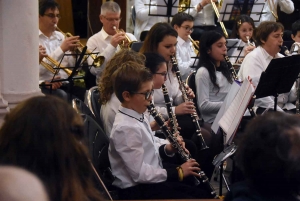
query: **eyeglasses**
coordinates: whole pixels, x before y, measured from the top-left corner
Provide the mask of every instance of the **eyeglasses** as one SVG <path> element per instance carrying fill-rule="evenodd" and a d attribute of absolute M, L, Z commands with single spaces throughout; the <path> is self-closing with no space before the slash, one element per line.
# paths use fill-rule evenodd
<path fill-rule="evenodd" d="M 102 15 L 107 21 L 111 22 L 116 21 L 116 22 L 120 22 L 122 18 L 107 18 L 103 15 Z"/>
<path fill-rule="evenodd" d="M 140 94 L 144 95 L 146 100 L 147 100 L 153 95 L 154 91 L 153 88 L 151 91 L 145 92 L 144 93 L 140 92 L 131 92 L 129 93 L 136 94 Z"/>
<path fill-rule="evenodd" d="M 60 19 L 61 17 L 61 15 L 59 14 L 56 15 L 52 13 L 47 13 L 49 14 L 45 14 L 43 15 L 53 19 L 56 18 Z"/>
<path fill-rule="evenodd" d="M 180 26 L 182 27 L 187 31 L 193 32 L 193 28 L 191 28 L 188 26 Z"/>
<path fill-rule="evenodd" d="M 158 74 L 164 76 L 164 78 L 167 78 L 167 74 L 169 73 L 166 72 L 162 72 L 164 73 L 152 73 L 154 74 Z"/>

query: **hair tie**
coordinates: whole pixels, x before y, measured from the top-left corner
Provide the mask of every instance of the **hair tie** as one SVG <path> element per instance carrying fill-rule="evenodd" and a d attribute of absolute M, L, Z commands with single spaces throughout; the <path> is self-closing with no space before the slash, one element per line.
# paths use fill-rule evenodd
<path fill-rule="evenodd" d="M 237 23 L 239 27 L 242 23 L 241 20 L 238 20 Z"/>

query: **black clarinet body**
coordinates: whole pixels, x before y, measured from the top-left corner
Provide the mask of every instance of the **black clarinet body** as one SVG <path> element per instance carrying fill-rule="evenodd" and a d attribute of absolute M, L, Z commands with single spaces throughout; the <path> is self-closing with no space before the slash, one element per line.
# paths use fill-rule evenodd
<path fill-rule="evenodd" d="M 182 80 L 180 72 L 178 66 L 175 56 L 171 56 L 172 65 L 173 65 L 172 67 L 174 70 L 179 83 L 179 87 L 181 92 L 182 92 L 183 101 L 185 102 L 192 101 L 188 99 L 188 98 L 186 89 L 185 84 Z M 203 150 L 209 148 L 206 144 L 202 134 L 201 135 L 200 119 L 196 111 L 191 115 L 192 122 L 194 123 L 196 129 L 196 133 L 198 137 L 200 146 L 200 149 Z"/>
<path fill-rule="evenodd" d="M 147 106 L 149 112 L 153 117 L 160 127 L 163 132 L 163 133 L 168 140 L 175 149 L 177 149 L 178 154 L 180 155 L 184 162 L 189 161 L 187 160 L 191 159 L 190 155 L 185 152 L 178 142 L 176 136 L 174 136 L 168 128 L 160 114 L 157 111 L 153 103 L 151 102 L 149 106 Z M 215 190 L 210 183 L 207 177 L 203 171 L 198 171 L 200 172 L 196 172 L 200 175 L 200 181 L 195 177 L 194 176 L 194 181 L 195 185 L 199 185 L 201 182 L 203 185 L 206 189 L 211 194 L 212 198 L 218 198 L 217 194 L 216 194 Z"/>
<path fill-rule="evenodd" d="M 232 74 L 232 78 L 237 81 L 238 81 L 238 77 L 234 68 L 229 59 L 227 55 L 224 55 L 225 61 L 229 70 L 230 70 Z"/>
<path fill-rule="evenodd" d="M 177 121 L 176 116 L 173 111 L 172 108 L 172 103 L 171 103 L 167 88 L 163 83 L 162 87 L 163 95 L 164 95 L 164 99 L 166 106 L 168 114 L 168 116 L 170 120 L 171 127 L 171 129 L 172 127 L 171 132 L 174 133 L 178 132 L 178 125 Z"/>

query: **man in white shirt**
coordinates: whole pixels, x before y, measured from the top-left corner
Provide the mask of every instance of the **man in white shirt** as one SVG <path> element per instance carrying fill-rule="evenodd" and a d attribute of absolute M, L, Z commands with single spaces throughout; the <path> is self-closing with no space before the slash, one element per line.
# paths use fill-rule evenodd
<path fill-rule="evenodd" d="M 48 55 L 59 63 L 63 57 L 62 63 L 60 64 L 63 66 L 74 66 L 76 60 L 71 56 L 66 56 L 63 59 L 64 54 L 68 51 L 73 51 L 78 45 L 79 40 L 79 36 L 74 36 L 66 38 L 62 33 L 55 30 L 60 18 L 59 9 L 59 5 L 55 1 L 51 0 L 39 0 L 39 41 L 40 45 L 46 49 L 47 56 Z M 53 78 L 53 73 L 51 72 L 41 65 L 39 67 L 39 82 L 45 84 L 45 87 L 42 87 L 42 92 L 48 94 L 50 93 L 50 83 L 52 86 L 52 91 L 51 93 L 67 100 L 67 95 L 65 91 L 61 90 L 62 82 L 57 82 L 49 83 Z M 67 78 L 69 76 L 61 69 L 58 74 L 54 78 L 54 80 Z M 43 61 L 49 63 L 44 57 Z"/>
<path fill-rule="evenodd" d="M 146 4 L 150 4 L 150 0 L 135 0 L 135 6 L 136 18 L 134 32 L 135 37 L 139 40 L 141 40 L 140 36 L 143 31 L 149 31 L 153 25 L 157 23 L 158 22 L 167 22 L 169 18 L 165 17 L 153 16 L 149 16 L 149 5 Z M 150 6 L 150 13 L 153 14 L 157 14 L 157 6 Z M 157 1 L 155 0 L 151 0 L 151 5 L 156 5 Z"/>
<path fill-rule="evenodd" d="M 128 33 L 121 32 L 117 33 L 115 29 L 119 29 L 119 24 L 121 20 L 121 10 L 119 6 L 116 2 L 110 1 L 106 1 L 108 2 L 103 3 L 101 7 L 101 12 L 99 16 L 100 20 L 103 25 L 101 31 L 95 34 L 87 40 L 87 46 L 90 51 L 94 53 L 98 53 L 99 52 L 98 56 L 100 55 L 105 57 L 105 61 L 101 66 L 97 68 L 93 67 L 92 66 L 90 70 L 92 74 L 96 76 L 96 81 L 97 83 L 99 78 L 106 64 L 112 57 L 116 52 L 120 50 L 119 44 L 126 39 L 125 33 L 132 41 L 136 41 L 136 38 L 132 34 Z M 88 61 L 89 65 L 92 65 L 93 59 L 89 57 Z"/>
<path fill-rule="evenodd" d="M 277 7 L 279 6 L 281 11 L 285 13 L 289 14 L 293 13 L 294 9 L 294 3 L 291 1 L 293 0 L 266 0 L 265 3 L 260 20 L 260 22 L 255 22 L 256 27 L 262 22 L 267 21 L 271 21 L 276 22 L 278 19 Z"/>
<path fill-rule="evenodd" d="M 272 59 L 280 58 L 284 55 L 279 54 L 280 48 L 282 45 L 283 41 L 282 37 L 284 28 L 282 24 L 268 21 L 269 22 L 262 22 L 259 26 L 256 31 L 256 39 L 257 37 L 256 43 L 258 47 L 248 54 L 243 61 L 238 76 L 240 80 L 243 80 L 249 76 L 252 78 L 253 87 L 257 86 L 262 72 L 265 71 Z M 274 97 L 268 95 L 268 97 L 257 99 L 256 98 L 254 106 L 261 108 L 265 108 L 263 110 L 267 108 L 274 109 Z M 278 112 L 283 110 L 277 105 Z"/>
<path fill-rule="evenodd" d="M 190 15 L 186 13 L 182 12 L 175 15 L 174 14 L 171 24 L 173 28 L 177 31 L 178 35 L 177 39 L 178 41 L 176 47 L 176 57 L 179 69 L 183 80 L 185 80 L 188 76 L 193 70 L 193 66 L 196 66 L 198 62 L 197 61 L 195 57 L 197 56 L 195 53 L 193 45 L 189 38 L 190 34 L 193 30 L 193 22 L 194 18 Z"/>

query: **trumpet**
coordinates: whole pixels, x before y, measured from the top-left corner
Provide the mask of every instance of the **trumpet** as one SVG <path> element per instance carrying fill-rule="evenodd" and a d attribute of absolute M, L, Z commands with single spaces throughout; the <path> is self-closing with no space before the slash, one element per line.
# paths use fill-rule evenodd
<path fill-rule="evenodd" d="M 193 45 L 193 49 L 196 55 L 197 57 L 199 53 L 199 41 L 196 41 L 192 39 L 190 35 L 189 34 L 189 38 Z"/>
<path fill-rule="evenodd" d="M 105 57 L 103 56 L 97 56 L 93 54 L 88 50 L 87 49 L 86 54 L 90 54 L 88 55 L 94 60 L 92 65 L 96 67 L 100 67 L 104 62 L 105 61 Z M 56 30 L 57 30 L 62 33 L 65 37 L 70 37 L 74 36 L 72 34 L 68 32 L 66 33 L 61 30 L 61 28 L 60 30 L 56 24 L 55 26 Z M 84 45 L 83 44 L 79 42 L 79 47 L 77 47 L 77 52 L 80 53 L 81 53 L 83 48 L 84 48 Z M 88 58 L 85 56 L 86 57 L 82 60 L 84 61 Z"/>
<path fill-rule="evenodd" d="M 125 36 L 126 40 L 123 40 L 119 45 L 121 49 L 123 49 L 130 48 L 133 42 L 137 42 L 136 41 L 132 41 L 126 34 L 124 31 L 125 30 L 119 29 L 117 29 L 116 26 L 113 26 L 113 28 L 116 32 L 117 33 L 123 33 L 121 32 L 125 33 Z"/>
<path fill-rule="evenodd" d="M 47 57 L 43 57 L 55 66 L 58 67 L 58 66 L 65 72 L 66 72 L 67 75 L 70 76 L 72 72 L 71 70 L 61 65 L 59 65 L 59 62 L 52 58 L 48 56 Z M 40 64 L 52 73 L 54 74 L 56 73 L 56 69 L 55 69 L 51 66 L 52 65 L 44 61 L 40 61 L 42 62 Z"/>
<path fill-rule="evenodd" d="M 215 2 L 212 1 L 214 0 L 210 0 L 215 13 L 218 19 L 220 15 L 219 12 L 219 11 L 215 3 Z M 221 26 L 223 32 L 225 36 L 225 38 L 228 38 L 228 34 L 224 24 L 221 20 L 221 22 L 219 22 Z"/>
<path fill-rule="evenodd" d="M 248 45 L 251 46 L 255 46 L 255 43 L 253 41 L 251 44 L 249 36 L 246 36 L 247 42 Z"/>

